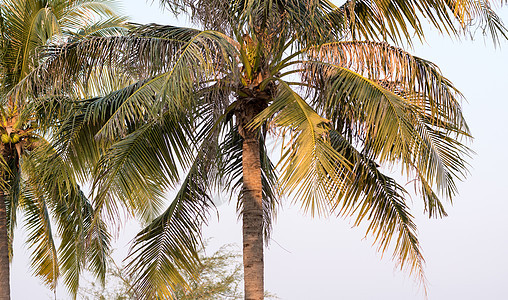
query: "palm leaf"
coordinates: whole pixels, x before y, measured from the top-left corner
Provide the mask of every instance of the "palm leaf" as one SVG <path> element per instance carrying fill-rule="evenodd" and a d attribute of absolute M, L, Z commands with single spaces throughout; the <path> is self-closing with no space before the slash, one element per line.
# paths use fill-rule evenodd
<path fill-rule="evenodd" d="M 231 40 L 220 33 L 212 31 L 200 31 L 193 29 L 165 26 L 149 25 L 132 31 L 131 36 L 123 37 L 91 38 L 83 41 L 69 44 L 63 48 L 48 48 L 46 62 L 43 66 L 35 70 L 10 94 L 14 97 L 19 97 L 28 92 L 34 93 L 34 85 L 50 86 L 53 90 L 45 90 L 46 94 L 56 93 L 60 94 L 64 92 L 78 98 L 82 95 L 81 90 L 65 85 L 71 77 L 78 86 L 86 86 L 92 73 L 107 67 L 118 72 L 120 66 L 124 66 L 123 71 L 140 76 L 148 76 L 153 77 L 132 94 L 117 111 L 114 119 L 125 119 L 132 115 L 138 116 L 143 111 L 158 113 L 164 105 L 192 105 L 188 101 L 192 94 L 212 81 L 221 79 L 224 73 L 238 72 L 236 62 L 232 59 L 236 54 L 236 49 Z M 148 107 L 143 100 L 157 90 L 157 99 L 161 96 L 163 100 L 156 107 Z M 110 130 L 120 123 L 109 125 Z M 196 68 L 188 68 L 189 64 Z"/>
<path fill-rule="evenodd" d="M 374 236 L 381 252 L 385 252 L 389 248 L 393 237 L 396 237 L 393 257 L 401 268 L 406 268 L 412 273 L 414 272 L 418 280 L 425 285 L 424 260 L 416 233 L 416 226 L 406 204 L 407 192 L 393 179 L 381 173 L 376 163 L 360 153 L 342 136 L 337 131 L 331 131 L 330 138 L 333 147 L 353 164 L 352 173 L 349 178 L 345 178 L 347 185 L 335 200 L 335 207 L 341 216 L 357 216 L 354 225 L 357 226 L 364 222 L 368 222 L 367 233 Z"/>
<path fill-rule="evenodd" d="M 419 107 L 435 118 L 433 122 L 439 126 L 439 122 L 452 122 L 458 125 L 458 130 L 468 133 L 468 129 L 463 117 L 459 101 L 461 100 L 462 96 L 449 80 L 442 75 L 438 67 L 431 62 L 414 56 L 403 50 L 384 43 L 364 41 L 360 42 L 335 42 L 312 48 L 308 51 L 308 55 L 312 58 L 351 70 L 375 82 L 399 95 L 403 94 L 411 103 Z M 313 76 L 311 69 L 307 75 L 309 79 Z"/>
<path fill-rule="evenodd" d="M 31 256 L 31 265 L 35 275 L 43 279 L 43 282 L 52 290 L 56 290 L 57 280 L 59 276 L 59 271 L 57 248 L 53 239 L 53 232 L 51 223 L 50 212 L 44 200 L 44 196 L 34 187 L 28 185 L 24 188 L 21 206 L 24 210 L 26 221 L 26 228 L 28 232 L 27 243 L 29 247 L 32 251 Z"/>
<path fill-rule="evenodd" d="M 58 226 L 58 233 L 61 238 L 58 254 L 60 266 L 60 273 L 64 278 L 64 282 L 74 296 L 77 291 L 81 271 L 88 265 L 88 269 L 103 281 L 106 269 L 105 265 L 108 252 L 110 237 L 103 222 L 97 219 L 96 215 L 90 203 L 81 190 L 75 179 L 74 170 L 63 157 L 58 154 L 52 146 L 43 139 L 39 139 L 37 147 L 26 154 L 23 166 L 23 172 L 27 178 L 27 185 L 32 191 L 35 187 L 37 192 L 25 200 L 36 200 L 33 204 L 29 203 L 25 205 L 35 206 L 33 210 L 34 214 L 43 212 L 42 208 L 47 207 L 52 214 Z M 44 256 L 39 256 L 39 252 L 43 253 L 41 248 L 36 251 L 34 257 L 38 259 L 36 265 L 44 266 Z M 39 212 L 35 210 L 38 206 Z"/>
<path fill-rule="evenodd" d="M 200 153 L 190 170 L 178 193 L 167 210 L 159 217 L 153 221 L 136 236 L 130 255 L 132 260 L 128 266 L 129 271 L 137 280 L 134 287 L 144 299 L 160 298 L 165 299 L 173 299 L 175 288 L 179 285 L 187 286 L 184 277 L 180 273 L 180 269 L 193 274 L 199 264 L 197 252 L 201 236 L 201 226 L 208 219 L 208 210 L 214 206 L 212 200 L 208 194 L 211 181 L 208 177 L 209 164 L 202 160 L 206 155 L 206 148 L 201 149 L 205 151 Z"/>
<path fill-rule="evenodd" d="M 409 177 L 413 173 L 419 180 L 420 188 L 430 215 L 441 215 L 445 213 L 431 186 L 437 186 L 439 192 L 449 199 L 456 193 L 454 178 L 462 178 L 467 164 L 462 157 L 468 155 L 469 149 L 460 143 L 461 136 L 469 137 L 468 129 L 463 118 L 454 88 L 449 81 L 442 77 L 432 64 L 402 53 L 406 59 L 401 61 L 391 48 L 388 52 L 378 52 L 379 57 L 368 58 L 371 52 L 357 54 L 359 58 L 348 52 L 342 56 L 345 60 L 336 59 L 342 65 L 332 65 L 313 62 L 304 78 L 313 78 L 312 83 L 319 91 L 315 101 L 317 106 L 323 109 L 326 116 L 331 119 L 339 130 L 348 129 L 345 135 L 353 138 L 364 147 L 363 152 L 382 162 L 402 162 Z M 359 61 L 357 71 L 370 76 L 374 80 L 368 79 L 353 71 L 342 66 L 353 60 Z M 382 68 L 372 68 L 360 62 L 371 61 L 390 65 Z M 341 46 L 327 52 L 326 47 L 320 58 L 330 59 L 332 51 L 341 53 Z"/>
<path fill-rule="evenodd" d="M 295 194 L 295 201 L 301 201 L 305 210 L 309 210 L 312 214 L 316 212 L 320 214 L 325 213 L 329 207 L 329 200 L 338 190 L 329 189 L 327 184 L 331 179 L 338 176 L 336 164 L 348 169 L 350 163 L 333 149 L 328 141 L 329 121 L 320 116 L 295 92 L 284 82 L 280 81 L 278 93 L 272 104 L 256 117 L 251 126 L 259 126 L 270 118 L 275 126 L 285 129 L 292 135 L 288 143 L 282 145 L 283 151 L 280 166 L 282 171 L 280 181 L 281 194 Z"/>
<path fill-rule="evenodd" d="M 471 31 L 478 27 L 483 28 L 483 34 L 490 34 L 496 44 L 500 35 L 506 37 L 507 31 L 497 15 L 490 9 L 490 3 L 503 3 L 503 1 L 461 0 L 450 1 L 440 0 L 419 1 L 391 0 L 350 0 L 341 6 L 337 14 L 342 15 L 348 26 L 352 39 L 385 40 L 391 40 L 398 43 L 412 43 L 413 32 L 422 40 L 424 36 L 424 27 L 420 21 L 421 15 L 428 20 L 434 28 L 445 34 L 458 36 Z"/>
<path fill-rule="evenodd" d="M 161 202 L 155 200 L 164 198 L 162 192 L 165 188 L 172 186 L 173 182 L 177 182 L 179 177 L 179 167 L 188 167 L 191 155 L 191 148 L 188 142 L 192 128 L 186 115 L 177 116 L 172 113 L 165 113 L 160 121 L 153 121 L 142 126 L 132 133 L 112 145 L 99 160 L 94 178 L 97 178 L 93 185 L 93 189 L 97 192 L 95 199 L 97 210 L 107 198 L 112 203 L 112 196 L 129 201 L 130 206 L 135 208 L 145 220 L 150 220 L 158 212 Z"/>

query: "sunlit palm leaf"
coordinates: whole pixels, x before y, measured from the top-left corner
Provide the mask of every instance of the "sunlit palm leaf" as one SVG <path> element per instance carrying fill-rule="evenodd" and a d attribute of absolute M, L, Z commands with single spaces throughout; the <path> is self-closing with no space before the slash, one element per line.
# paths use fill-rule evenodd
<path fill-rule="evenodd" d="M 208 177 L 208 166 L 206 161 L 202 161 L 202 151 L 190 170 L 178 193 L 167 210 L 137 235 L 130 256 L 132 260 L 128 266 L 129 270 L 138 279 L 134 287 L 144 298 L 149 299 L 159 298 L 164 299 L 173 299 L 175 289 L 178 284 L 186 286 L 186 282 L 179 270 L 184 270 L 192 274 L 196 269 L 199 263 L 197 252 L 201 237 L 201 225 L 207 221 L 209 208 L 214 207 L 212 200 L 209 196 L 210 182 L 212 182 Z"/>
<path fill-rule="evenodd" d="M 485 34 L 490 34 L 496 44 L 500 36 L 506 37 L 507 31 L 497 15 L 490 8 L 491 3 L 500 4 L 504 1 L 462 0 L 447 1 L 443 0 L 434 1 L 396 0 L 350 0 L 341 6 L 339 12 L 347 22 L 352 39 L 365 39 L 376 40 L 381 39 L 410 44 L 414 33 L 422 40 L 424 36 L 424 27 L 420 20 L 422 15 L 430 21 L 431 25 L 443 33 L 454 35 L 461 35 L 479 27 L 483 29 Z M 480 20 L 479 24 L 472 21 Z"/>
<path fill-rule="evenodd" d="M 374 81 L 395 93 L 402 94 L 413 104 L 424 110 L 433 117 L 438 127 L 440 121 L 447 122 L 452 122 L 459 126 L 458 129 L 467 133 L 467 126 L 463 118 L 460 103 L 462 96 L 449 80 L 442 75 L 436 65 L 423 59 L 416 57 L 401 49 L 382 43 L 364 41 L 366 42 L 338 42 L 325 44 L 310 49 L 307 54 L 312 58 L 346 68 Z M 311 73 L 307 76 L 311 78 Z"/>
<path fill-rule="evenodd" d="M 23 191 L 22 202 L 21 206 L 25 212 L 26 224 L 26 228 L 28 232 L 27 244 L 32 251 L 31 256 L 31 263 L 34 274 L 42 278 L 45 284 L 53 290 L 56 290 L 57 279 L 59 275 L 58 257 L 57 250 L 53 237 L 53 232 L 51 224 L 49 211 L 44 200 L 44 195 L 37 188 L 26 186 Z"/>
<path fill-rule="evenodd" d="M 281 81 L 279 87 L 278 93 L 273 103 L 255 118 L 252 126 L 258 126 L 270 118 L 277 127 L 287 130 L 283 133 L 291 134 L 289 142 L 282 145 L 283 151 L 280 166 L 282 171 L 280 181 L 282 194 L 292 194 L 296 197 L 295 202 L 302 202 L 304 208 L 312 213 L 326 213 L 331 195 L 338 192 L 339 186 L 335 190 L 328 187 L 327 182 L 340 175 L 336 172 L 341 169 L 336 167 L 337 164 L 349 168 L 349 162 L 333 149 L 329 143 L 328 134 L 330 127 L 329 121 L 320 116 L 295 92 L 286 84 L 286 83 Z"/>
<path fill-rule="evenodd" d="M 165 113 L 159 121 L 153 121 L 138 128 L 133 132 L 112 145 L 98 163 L 94 184 L 94 188 L 97 192 L 95 199 L 97 207 L 101 207 L 101 203 L 112 194 L 129 202 L 130 206 L 135 208 L 145 220 L 150 220 L 158 213 L 161 203 L 158 199 L 162 199 L 162 191 L 177 182 L 179 177 L 179 168 L 185 168 L 189 166 L 192 148 L 189 143 L 189 139 L 192 135 L 192 124 L 188 124 L 190 120 L 184 114 Z"/>
<path fill-rule="evenodd" d="M 442 206 L 430 186 L 436 186 L 440 194 L 450 199 L 456 192 L 454 178 L 462 178 L 467 164 L 462 157 L 470 151 L 460 143 L 460 136 L 469 137 L 468 130 L 456 97 L 460 96 L 448 80 L 442 76 L 434 65 L 392 48 L 385 52 L 381 50 L 375 54 L 362 52 L 364 42 L 322 50 L 320 58 L 327 60 L 335 60 L 339 65 L 327 65 L 323 66 L 319 63 L 310 63 L 310 72 L 304 76 L 313 79 L 312 84 L 323 91 L 316 99 L 316 104 L 324 110 L 326 116 L 331 119 L 339 130 L 348 129 L 346 136 L 356 136 L 355 142 L 362 144 L 365 152 L 382 162 L 387 161 L 404 163 L 408 176 L 414 174 L 419 180 L 420 188 L 430 215 L 443 215 Z M 354 66 L 357 72 L 365 74 L 370 80 L 342 66 L 352 67 L 351 61 L 359 61 Z M 369 61 L 385 67 L 370 68 Z M 350 49 L 359 46 L 358 52 L 354 52 Z M 388 47 L 376 43 L 374 47 Z M 450 134 L 456 137 L 445 137 Z"/>
<path fill-rule="evenodd" d="M 356 217 L 355 224 L 357 226 L 364 222 L 368 222 L 367 233 L 374 236 L 381 252 L 386 252 L 395 236 L 395 246 L 393 256 L 400 266 L 414 272 L 420 282 L 426 282 L 423 269 L 424 261 L 416 234 L 416 226 L 406 204 L 407 192 L 393 179 L 379 172 L 377 164 L 360 153 L 343 137 L 337 131 L 330 131 L 330 139 L 333 147 L 354 165 L 351 176 L 352 180 L 335 200 L 335 207 L 340 215 Z"/>
<path fill-rule="evenodd" d="M 63 276 L 66 285 L 72 293 L 76 294 L 79 282 L 80 272 L 86 267 L 103 281 L 106 269 L 105 265 L 109 249 L 110 236 L 106 231 L 104 223 L 96 218 L 96 214 L 75 180 L 74 169 L 47 143 L 41 139 L 37 142 L 39 146 L 27 154 L 23 171 L 27 178 L 27 183 L 32 190 L 36 187 L 33 199 L 42 201 L 52 214 L 56 222 L 61 241 L 58 251 L 60 267 L 60 272 Z M 37 256 L 42 250 L 36 253 L 36 266 L 44 263 L 43 256 Z M 96 221 L 92 227 L 92 220 Z M 37 203 L 24 205 L 37 205 Z"/>

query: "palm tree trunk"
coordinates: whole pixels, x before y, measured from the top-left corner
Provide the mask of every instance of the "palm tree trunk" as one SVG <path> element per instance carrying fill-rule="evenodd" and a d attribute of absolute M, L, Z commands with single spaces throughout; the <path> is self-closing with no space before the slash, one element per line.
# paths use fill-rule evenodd
<path fill-rule="evenodd" d="M 6 208 L 5 197 L 4 192 L 0 190 L 0 300 L 10 300 L 10 273 L 8 241 L 7 226 L 7 221 Z"/>
<path fill-rule="evenodd" d="M 266 102 L 255 99 L 249 99 L 244 102 L 241 110 L 237 110 L 236 114 L 239 131 L 243 138 L 243 152 L 242 157 L 243 179 L 243 209 L 242 213 L 243 221 L 243 250 L 244 282 L 245 300 L 260 300 L 264 298 L 264 278 L 263 239 L 263 217 L 262 194 L 261 165 L 259 136 L 256 131 L 244 127 L 262 110 Z"/>
<path fill-rule="evenodd" d="M 242 163 L 243 169 L 243 255 L 244 270 L 245 300 L 258 300 L 263 299 L 264 293 L 264 270 L 263 247 L 263 221 L 261 169 L 259 147 L 259 139 L 256 137 L 249 139 L 245 139 L 243 143 L 243 159 Z"/>
<path fill-rule="evenodd" d="M 10 271 L 9 248 L 9 242 L 7 222 L 6 197 L 5 191 L 0 187 L 0 300 L 10 300 Z M 12 147 L 6 147 L 6 145 L 0 145 L 0 153 L 3 157 L 4 161 L 8 163 L 12 161 L 12 157 L 16 158 L 15 151 Z M 4 171 L 0 172 L 0 176 L 5 176 L 1 179 L 5 183 L 9 181 L 6 176 L 9 176 L 8 172 Z"/>

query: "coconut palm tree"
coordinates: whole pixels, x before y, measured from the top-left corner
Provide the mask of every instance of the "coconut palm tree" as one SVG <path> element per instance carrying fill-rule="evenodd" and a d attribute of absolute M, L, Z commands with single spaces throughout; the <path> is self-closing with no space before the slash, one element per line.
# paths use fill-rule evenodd
<path fill-rule="evenodd" d="M 125 20 L 114 13 L 111 4 L 105 1 L 85 0 L 2 0 L 0 6 L 1 59 L 0 64 L 0 131 L 1 137 L 0 154 L 0 299 L 10 299 L 9 266 L 12 255 L 12 241 L 18 213 L 22 212 L 28 235 L 27 245 L 31 251 L 31 262 L 34 274 L 42 279 L 51 289 L 55 289 L 60 274 L 64 275 L 64 281 L 69 287 L 71 292 L 76 292 L 80 273 L 87 262 L 93 272 L 104 277 L 106 252 L 109 244 L 109 236 L 102 224 L 98 227 L 100 231 L 93 232 L 88 231 L 94 210 L 78 185 L 79 174 L 66 159 L 54 151 L 50 137 L 52 122 L 57 121 L 61 107 L 44 110 L 34 105 L 33 98 L 26 94 L 22 97 L 15 97 L 13 93 L 28 74 L 40 65 L 39 49 L 47 44 L 57 44 L 78 39 L 83 35 L 110 35 L 123 30 Z M 53 230 L 61 237 L 59 248 L 55 242 Z M 56 221 L 57 229 L 52 230 L 51 222 Z M 42 119 L 52 121 L 44 123 Z"/>
<path fill-rule="evenodd" d="M 214 208 L 212 196 L 217 192 L 238 197 L 237 207 L 243 223 L 243 247 L 245 299 L 263 299 L 263 248 L 271 233 L 272 220 L 284 195 L 310 214 L 352 217 L 356 224 L 364 223 L 383 252 L 392 244 L 396 263 L 424 282 L 423 259 L 412 216 L 406 203 L 407 193 L 402 185 L 382 172 L 382 166 L 398 167 L 414 185 L 430 217 L 446 216 L 442 200 L 451 200 L 457 192 L 455 181 L 465 177 L 469 150 L 462 141 L 471 136 L 460 108 L 461 94 L 433 63 L 410 54 L 400 46 L 410 44 L 413 37 L 424 39 L 423 17 L 442 33 L 459 36 L 470 30 L 470 23 L 479 26 L 495 40 L 506 37 L 506 29 L 490 7 L 492 1 L 446 1 L 350 0 L 339 6 L 327 0 L 254 0 L 249 1 L 187 0 L 164 0 L 175 12 L 188 12 L 202 30 L 152 24 L 138 27 L 123 37 L 91 38 L 48 50 L 44 68 L 33 72 L 23 86 L 28 89 L 36 83 L 53 83 L 60 88 L 67 80 L 84 86 L 102 84 L 88 81 L 90 72 L 107 69 L 101 83 L 107 85 L 120 74 L 136 81 L 114 92 L 77 103 L 58 131 L 59 151 L 93 171 L 94 209 L 113 220 L 121 203 L 150 223 L 136 236 L 130 256 L 129 269 L 137 279 L 134 289 L 148 299 L 172 297 L 175 286 L 184 280 L 178 269 L 194 271 L 199 262 L 196 253 L 200 240 L 201 228 Z M 154 219 L 162 205 L 163 189 L 180 186 L 168 209 Z M 272 155 L 267 147 L 273 140 L 281 155 Z"/>

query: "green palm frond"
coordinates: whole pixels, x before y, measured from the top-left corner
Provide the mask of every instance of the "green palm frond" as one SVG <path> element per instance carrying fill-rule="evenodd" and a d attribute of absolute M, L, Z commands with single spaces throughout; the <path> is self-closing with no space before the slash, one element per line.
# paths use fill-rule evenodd
<path fill-rule="evenodd" d="M 64 282 L 72 293 L 76 294 L 81 271 L 87 268 L 103 281 L 106 269 L 105 265 L 109 251 L 110 237 L 106 230 L 105 224 L 98 218 L 90 203 L 81 190 L 76 180 L 75 171 L 65 158 L 60 156 L 51 145 L 42 139 L 38 139 L 38 147 L 26 153 L 23 162 L 23 173 L 27 179 L 26 183 L 30 197 L 25 198 L 25 206 L 32 209 L 34 218 L 39 214 L 44 213 L 44 207 L 50 212 L 57 225 L 58 231 L 61 241 L 58 250 L 58 259 L 60 267 L 60 273 L 64 278 Z M 33 257 L 35 268 L 45 272 L 41 267 L 47 265 L 43 254 L 48 251 L 38 245 L 34 244 L 37 248 Z M 43 229 L 42 224 L 32 228 L 33 233 Z M 28 200 L 34 200 L 34 203 L 29 203 Z"/>
<path fill-rule="evenodd" d="M 82 192 L 66 194 L 63 202 L 56 203 L 54 210 L 55 218 L 57 221 L 61 243 L 58 250 L 60 262 L 61 271 L 65 285 L 73 295 L 76 295 L 79 284 L 81 273 L 85 268 L 89 270 L 103 283 L 105 279 L 107 259 L 110 251 L 110 236 L 106 229 L 106 224 L 98 220 L 95 213 L 90 203 Z"/>
<path fill-rule="evenodd" d="M 329 188 L 328 183 L 341 174 L 336 172 L 341 170 L 335 166 L 339 165 L 349 169 L 349 162 L 332 148 L 328 139 L 330 125 L 329 121 L 320 116 L 294 91 L 284 82 L 280 80 L 277 93 L 273 103 L 255 118 L 251 126 L 258 126 L 270 119 L 273 124 L 283 130 L 282 135 L 290 134 L 288 143 L 282 143 L 283 151 L 280 164 L 281 171 L 280 186 L 282 194 L 293 194 L 296 202 L 302 202 L 304 209 L 313 213 L 323 214 L 328 210 L 330 197 L 339 191 L 340 187 Z"/>
<path fill-rule="evenodd" d="M 76 32 L 70 32 L 68 36 L 74 36 L 74 39 L 77 39 L 92 36 L 97 36 L 101 37 L 123 35 L 121 34 L 127 33 L 127 31 L 130 26 L 127 22 L 127 17 L 113 16 L 106 19 L 101 20 L 87 25 L 80 28 L 80 30 Z"/>
<path fill-rule="evenodd" d="M 217 157 L 221 155 L 218 141 L 220 140 L 224 116 L 215 112 L 212 108 L 216 104 L 204 102 L 201 107 L 197 107 L 197 111 L 201 124 L 196 131 L 196 135 L 201 144 L 197 150 L 191 167 L 177 194 L 166 211 L 159 217 L 153 221 L 137 235 L 129 257 L 131 260 L 128 266 L 131 273 L 139 279 L 136 287 L 140 294 L 149 299 L 156 297 L 167 299 L 173 297 L 176 286 L 188 286 L 179 270 L 183 270 L 193 276 L 199 265 L 197 251 L 201 242 L 201 225 L 207 221 L 210 209 L 215 207 L 209 194 L 221 183 L 222 176 Z M 211 90 L 207 89 L 201 93 L 203 101 Z"/>
<path fill-rule="evenodd" d="M 72 147 L 77 154 L 83 151 L 91 155 L 76 156 L 77 159 L 91 159 L 92 164 L 98 160 L 93 158 L 99 154 L 98 145 L 108 146 L 115 141 L 124 137 L 132 131 L 135 125 L 135 120 L 143 120 L 147 122 L 150 115 L 141 108 L 139 110 L 125 103 L 131 96 L 134 93 L 144 86 L 149 80 L 140 81 L 110 93 L 103 97 L 97 97 L 77 102 L 73 102 L 74 106 L 65 105 L 70 99 L 62 98 L 59 103 L 65 107 L 69 107 L 73 110 L 70 114 L 73 118 L 67 118 L 59 129 L 59 143 L 65 142 L 61 147 Z M 135 110 L 136 114 L 124 122 L 118 119 L 115 114 L 123 107 L 128 106 Z M 113 123 L 112 127 L 114 131 L 107 136 L 97 136 L 108 122 Z M 145 109 L 155 104 L 156 100 L 155 92 L 151 91 L 152 93 L 147 95 Z M 48 101 L 46 100 L 40 104 L 44 108 L 48 105 Z M 91 135 L 95 138 L 86 143 L 86 141 Z M 114 125 L 119 125 L 116 129 Z"/>
<path fill-rule="evenodd" d="M 23 189 L 23 193 L 21 206 L 24 212 L 26 220 L 26 228 L 28 232 L 27 245 L 32 250 L 31 257 L 31 264 L 35 275 L 43 279 L 43 282 L 52 290 L 56 290 L 57 281 L 59 274 L 58 255 L 53 236 L 54 236 L 51 222 L 50 213 L 41 191 L 34 187 L 28 185 Z"/>
<path fill-rule="evenodd" d="M 11 88 L 31 70 L 33 62 L 32 57 L 36 48 L 43 45 L 56 34 L 60 33 L 60 27 L 57 19 L 50 8 L 46 7 L 39 1 L 18 1 L 8 0 L 3 2 L 3 25 L 7 34 L 7 48 L 1 63 L 8 71 L 4 75 L 6 76 L 5 81 L 7 90 Z"/>
<path fill-rule="evenodd" d="M 95 23 L 106 30 L 104 25 L 108 23 L 111 25 L 111 33 L 117 33 L 119 29 L 126 25 L 126 19 L 118 16 L 115 12 L 116 10 L 116 1 L 78 0 L 69 1 L 61 0 L 52 0 L 52 9 L 59 20 L 62 30 L 66 37 L 85 32 L 87 28 L 98 28 L 93 24 Z"/>
<path fill-rule="evenodd" d="M 9 33 L 6 37 L 8 50 L 2 61 L 2 65 L 9 66 L 7 74 L 8 90 L 12 88 L 37 66 L 38 60 L 33 58 L 36 50 L 51 43 L 65 41 L 68 37 L 79 33 L 84 34 L 95 32 L 95 34 L 121 32 L 122 28 L 126 26 L 125 19 L 117 16 L 113 12 L 110 5 L 102 1 L 54 1 L 50 2 L 39 0 L 22 0 L 18 1 L 8 0 L 4 2 L 3 25 Z M 99 22 L 93 16 L 99 16 Z"/>
<path fill-rule="evenodd" d="M 463 178 L 467 164 L 463 157 L 468 155 L 469 149 L 460 142 L 461 137 L 469 137 L 467 125 L 463 118 L 458 99 L 460 95 L 447 79 L 443 77 L 433 64 L 382 44 L 374 44 L 374 47 L 389 48 L 385 53 L 382 49 L 374 55 L 369 50 L 363 51 L 364 42 L 329 48 L 325 47 L 318 57 L 324 60 L 335 60 L 339 65 L 332 65 L 317 63 L 310 63 L 310 70 L 304 77 L 313 79 L 312 84 L 321 90 L 315 99 L 317 107 L 322 108 L 326 116 L 332 120 L 336 128 L 340 130 L 347 128 L 346 136 L 356 137 L 355 141 L 364 147 L 363 151 L 382 162 L 389 161 L 393 163 L 398 160 L 404 164 L 408 176 L 416 176 L 430 216 L 446 214 L 431 187 L 436 186 L 439 193 L 449 199 L 456 193 L 455 178 Z M 369 61 L 384 67 L 380 68 L 370 67 Z M 345 67 L 352 67 L 351 61 L 357 61 L 353 68 L 356 72 Z M 353 53 L 352 49 L 359 45 L 359 50 Z M 369 80 L 358 73 L 369 76 Z"/>
<path fill-rule="evenodd" d="M 433 63 L 412 55 L 402 49 L 391 46 L 385 43 L 364 41 L 360 42 L 336 42 L 309 49 L 308 54 L 311 58 L 328 63 L 347 68 L 361 75 L 398 94 L 403 94 L 412 104 L 416 105 L 433 117 L 435 125 L 439 126 L 439 122 L 451 122 L 457 124 L 457 131 L 467 133 L 468 129 L 463 117 L 460 105 L 462 96 L 449 80 L 442 75 L 438 67 Z M 306 75 L 310 80 L 313 76 L 312 70 Z"/>
<path fill-rule="evenodd" d="M 192 148 L 189 143 L 192 127 L 185 115 L 176 116 L 170 113 L 165 113 L 159 121 L 153 121 L 140 127 L 111 146 L 98 162 L 93 189 L 97 191 L 95 198 L 97 209 L 113 195 L 125 201 L 130 201 L 129 206 L 134 207 L 145 220 L 150 220 L 158 213 L 163 196 L 162 191 L 166 188 L 172 186 L 179 178 L 179 168 L 185 168 L 189 166 L 192 153 Z"/>
<path fill-rule="evenodd" d="M 187 284 L 179 269 L 193 274 L 199 264 L 197 251 L 201 242 L 201 225 L 207 221 L 209 209 L 215 206 L 209 196 L 210 182 L 208 171 L 209 165 L 201 159 L 206 151 L 200 153 L 197 159 L 191 168 L 178 193 L 167 210 L 159 217 L 153 221 L 136 236 L 130 255 L 132 260 L 128 266 L 129 271 L 138 279 L 134 287 L 146 299 L 158 298 L 163 299 L 172 299 L 177 285 L 187 286 Z"/>
<path fill-rule="evenodd" d="M 126 68 L 115 72 L 125 71 L 129 73 L 142 72 L 136 76 L 151 76 L 151 78 L 132 92 L 115 113 L 109 124 L 105 125 L 104 133 L 113 138 L 115 128 L 125 129 L 125 123 L 113 121 L 140 116 L 142 114 L 159 114 L 163 108 L 179 106 L 191 107 L 194 92 L 222 78 L 226 74 L 239 72 L 234 59 L 237 50 L 231 40 L 220 33 L 168 26 L 146 26 L 133 31 L 131 36 L 123 37 L 94 38 L 70 44 L 63 48 L 48 49 L 46 64 L 33 72 L 11 95 L 18 97 L 27 92 L 33 92 L 34 84 L 53 87 L 53 93 L 62 93 L 62 85 L 67 82 L 64 78 L 72 78 L 78 82 L 78 86 L 86 86 L 93 70 L 123 66 Z M 74 90 L 64 89 L 67 93 L 80 97 L 82 92 L 74 86 Z M 153 105 L 147 104 L 145 100 L 150 98 L 155 93 Z M 47 73 L 46 69 L 59 70 L 59 72 Z M 189 65 L 196 66 L 188 69 Z M 52 93 L 46 89 L 45 93 Z"/>
<path fill-rule="evenodd" d="M 345 138 L 335 131 L 330 131 L 330 137 L 331 143 L 335 149 L 350 161 L 354 166 L 350 176 L 351 180 L 334 201 L 338 215 L 356 217 L 354 225 L 357 226 L 364 222 L 368 222 L 367 233 L 372 235 L 379 246 L 379 251 L 384 252 L 388 249 L 394 237 L 396 237 L 393 257 L 401 268 L 406 268 L 413 272 L 421 283 L 425 282 L 424 269 L 424 260 L 416 233 L 416 226 L 406 204 L 407 192 L 393 179 L 380 172 L 377 164 L 356 150 Z"/>

